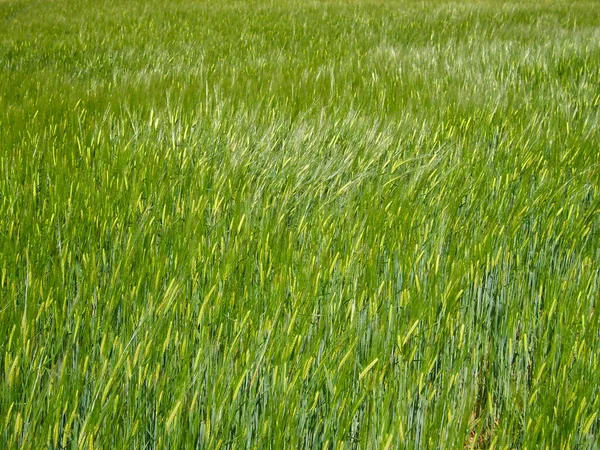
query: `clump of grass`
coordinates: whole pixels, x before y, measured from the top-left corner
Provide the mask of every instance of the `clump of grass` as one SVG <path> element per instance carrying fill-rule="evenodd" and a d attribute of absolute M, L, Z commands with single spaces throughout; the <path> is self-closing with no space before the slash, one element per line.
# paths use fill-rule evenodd
<path fill-rule="evenodd" d="M 0 340 L 0 444 L 11 448 L 596 448 L 599 423 L 598 369 L 600 273 L 599 39 L 600 9 L 595 4 L 474 2 L 462 4 L 353 1 L 349 2 L 137 2 L 23 1 L 0 1 Z"/>

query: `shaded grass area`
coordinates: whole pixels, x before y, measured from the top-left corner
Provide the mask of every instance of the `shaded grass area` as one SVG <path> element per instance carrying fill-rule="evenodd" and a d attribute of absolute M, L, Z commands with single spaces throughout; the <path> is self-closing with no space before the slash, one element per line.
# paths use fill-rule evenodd
<path fill-rule="evenodd" d="M 600 8 L 597 3 L 405 2 L 350 1 L 346 2 L 80 1 L 0 1 L 0 341 L 0 443 L 5 448 L 596 448 L 599 425 L 600 171 L 599 133 L 600 83 Z"/>

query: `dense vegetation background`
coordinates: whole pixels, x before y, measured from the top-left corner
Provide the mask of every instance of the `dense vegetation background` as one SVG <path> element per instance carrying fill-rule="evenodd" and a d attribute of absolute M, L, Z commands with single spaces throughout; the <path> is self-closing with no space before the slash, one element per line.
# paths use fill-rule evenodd
<path fill-rule="evenodd" d="M 598 448 L 600 397 L 600 4 L 596 2 L 291 1 L 150 1 L 0 0 L 0 448 L 459 448 Z"/>

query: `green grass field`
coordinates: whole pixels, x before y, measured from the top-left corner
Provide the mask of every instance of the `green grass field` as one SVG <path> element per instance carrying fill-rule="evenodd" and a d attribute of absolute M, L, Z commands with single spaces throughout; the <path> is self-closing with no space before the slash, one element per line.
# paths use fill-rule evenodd
<path fill-rule="evenodd" d="M 594 1 L 469 2 L 354 0 L 173 0 L 0 0 L 0 449 L 343 449 L 599 449 L 600 435 L 600 2 Z"/>

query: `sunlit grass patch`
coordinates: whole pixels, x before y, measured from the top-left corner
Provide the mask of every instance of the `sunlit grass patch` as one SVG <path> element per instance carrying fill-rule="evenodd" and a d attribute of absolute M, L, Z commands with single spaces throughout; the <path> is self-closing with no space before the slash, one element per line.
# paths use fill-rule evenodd
<path fill-rule="evenodd" d="M 594 3 L 420 2 L 220 2 L 206 1 L 2 2 L 0 6 L 0 389 L 0 448 L 592 448 L 598 447 L 598 299 L 600 295 L 600 135 L 599 9 Z"/>

